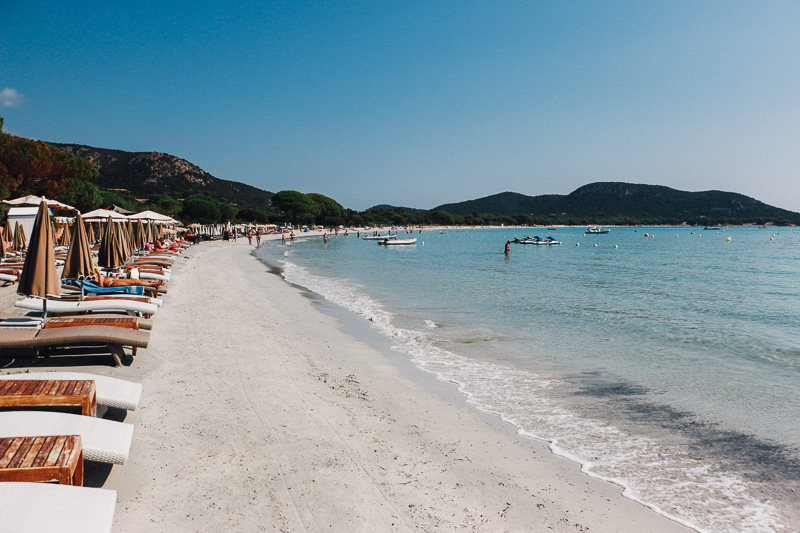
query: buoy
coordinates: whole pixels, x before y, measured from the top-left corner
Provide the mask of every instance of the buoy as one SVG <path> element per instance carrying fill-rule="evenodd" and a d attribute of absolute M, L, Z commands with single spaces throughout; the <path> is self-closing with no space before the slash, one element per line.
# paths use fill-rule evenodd
<path fill-rule="evenodd" d="M 654 235 L 649 236 L 652 238 L 654 238 Z"/>
<path fill-rule="evenodd" d="M 726 239 L 727 242 L 730 242 L 732 239 L 729 235 Z"/>
<path fill-rule="evenodd" d="M 576 246 L 580 246 L 580 243 L 576 243 Z"/>
<path fill-rule="evenodd" d="M 595 243 L 593 247 L 598 247 L 597 243 L 596 245 Z"/>
<path fill-rule="evenodd" d="M 694 233 L 696 232 L 691 232 L 692 235 L 696 234 Z"/>
<path fill-rule="evenodd" d="M 615 245 L 614 247 L 615 249 L 618 248 L 618 245 Z"/>
<path fill-rule="evenodd" d="M 649 234 L 647 233 L 644 234 L 645 238 L 648 238 L 649 236 Z"/>

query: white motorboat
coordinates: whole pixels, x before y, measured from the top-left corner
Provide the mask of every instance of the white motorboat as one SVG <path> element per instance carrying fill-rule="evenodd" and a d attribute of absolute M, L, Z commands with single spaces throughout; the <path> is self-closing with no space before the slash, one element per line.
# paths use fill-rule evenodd
<path fill-rule="evenodd" d="M 395 235 L 393 239 L 385 239 L 377 243 L 380 245 L 411 245 L 417 243 L 417 238 L 401 239 L 397 239 Z"/>
<path fill-rule="evenodd" d="M 366 236 L 362 237 L 362 240 L 373 240 L 382 241 L 388 239 L 397 239 L 397 235 L 369 235 L 371 236 Z"/>

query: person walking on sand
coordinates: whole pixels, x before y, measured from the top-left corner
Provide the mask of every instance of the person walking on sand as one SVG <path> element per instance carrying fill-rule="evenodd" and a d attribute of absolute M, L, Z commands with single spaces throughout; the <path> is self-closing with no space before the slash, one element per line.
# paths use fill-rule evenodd
<path fill-rule="evenodd" d="M 252 231 L 248 231 L 247 234 L 248 242 L 251 246 L 252 244 L 252 240 L 253 234 L 252 236 Z"/>
<path fill-rule="evenodd" d="M 508 255 L 510 254 L 510 241 L 507 241 L 505 245 L 505 254 Z"/>
<path fill-rule="evenodd" d="M 258 246 L 260 246 L 261 237 L 261 233 L 260 229 L 257 229 L 256 234 L 257 247 Z M 284 244 L 285 242 L 285 237 L 284 239 Z"/>

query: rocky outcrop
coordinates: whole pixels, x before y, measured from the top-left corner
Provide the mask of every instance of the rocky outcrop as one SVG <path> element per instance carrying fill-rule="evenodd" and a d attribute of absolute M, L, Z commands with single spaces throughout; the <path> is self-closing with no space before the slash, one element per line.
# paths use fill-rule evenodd
<path fill-rule="evenodd" d="M 188 161 L 168 154 L 157 152 L 130 152 L 92 147 L 83 145 L 50 143 L 63 151 L 92 162 L 98 172 L 98 178 L 94 181 L 97 186 L 107 189 L 125 189 L 141 197 L 147 197 L 154 194 L 163 194 L 178 198 L 184 198 L 194 194 L 205 194 L 220 200 L 243 206 L 266 207 L 273 193 L 242 183 L 217 178 Z"/>

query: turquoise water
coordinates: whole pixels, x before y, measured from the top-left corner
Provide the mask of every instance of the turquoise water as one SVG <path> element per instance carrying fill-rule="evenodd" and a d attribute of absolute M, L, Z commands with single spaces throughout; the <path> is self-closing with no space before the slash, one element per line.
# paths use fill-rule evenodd
<path fill-rule="evenodd" d="M 626 495 L 701 531 L 797 531 L 800 520 L 800 324 L 800 234 L 792 228 L 733 228 L 710 232 L 697 228 L 614 228 L 609 235 L 583 235 L 581 227 L 552 230 L 497 229 L 415 233 L 416 246 L 383 247 L 352 235 L 302 239 L 292 244 L 268 243 L 260 248 L 259 256 L 281 268 L 286 280 L 306 287 L 351 312 L 388 337 L 397 351 L 408 355 L 417 366 L 457 385 L 473 405 L 502 416 L 523 434 L 549 441 L 553 451 L 580 462 L 587 473 L 624 485 Z M 511 254 L 503 254 L 505 241 L 527 234 L 551 235 L 563 242 L 562 246 L 511 245 Z"/>

